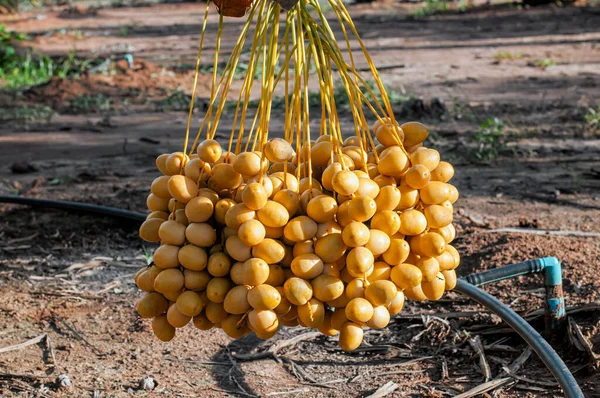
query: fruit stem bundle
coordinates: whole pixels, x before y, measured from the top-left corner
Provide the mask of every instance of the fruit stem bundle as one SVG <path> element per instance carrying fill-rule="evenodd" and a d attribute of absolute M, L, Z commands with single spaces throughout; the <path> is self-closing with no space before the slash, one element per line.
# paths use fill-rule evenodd
<path fill-rule="evenodd" d="M 201 32 L 183 151 L 186 155 L 194 152 L 203 134 L 206 140 L 214 138 L 227 102 L 234 77 L 241 55 L 248 51 L 247 73 L 242 82 L 236 105 L 227 147 L 229 153 L 237 154 L 250 150 L 261 150 L 269 136 L 271 117 L 276 90 L 283 83 L 285 112 L 283 137 L 296 148 L 299 157 L 305 165 L 311 187 L 311 159 L 304 154 L 310 153 L 311 137 L 310 113 L 312 93 L 309 89 L 315 80 L 318 85 L 321 106 L 319 136 L 328 135 L 332 143 L 331 156 L 338 155 L 344 170 L 348 168 L 342 156 L 341 145 L 343 133 L 338 112 L 337 85 L 343 87 L 354 122 L 354 133 L 359 139 L 356 144 L 364 151 L 370 148 L 377 162 L 379 157 L 375 149 L 375 140 L 368 126 L 365 109 L 379 121 L 391 120 L 390 126 L 397 125 L 382 81 L 343 3 L 339 0 L 329 0 L 329 5 L 335 15 L 336 27 L 342 34 L 346 50 L 341 49 L 334 31 L 317 0 L 301 0 L 281 17 L 282 9 L 279 4 L 270 0 L 256 0 L 250 7 L 246 20 L 225 66 L 219 71 L 219 59 L 225 20 L 220 13 L 215 46 L 209 105 L 190 148 L 189 141 L 202 49 L 205 39 L 210 1 L 207 5 Z M 356 57 L 351 47 L 351 40 L 356 40 L 368 66 L 376 87 L 372 88 L 357 70 Z M 252 95 L 255 91 L 260 94 L 253 116 L 250 107 Z M 401 144 L 398 128 L 391 128 L 391 132 Z M 246 40 L 252 29 L 251 42 L 248 46 Z M 260 87 L 254 91 L 255 81 Z"/>

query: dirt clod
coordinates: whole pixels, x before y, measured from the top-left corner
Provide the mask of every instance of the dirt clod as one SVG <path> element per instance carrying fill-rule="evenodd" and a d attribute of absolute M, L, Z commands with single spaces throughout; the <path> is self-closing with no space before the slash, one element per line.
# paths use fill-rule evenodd
<path fill-rule="evenodd" d="M 157 387 L 155 381 L 152 377 L 148 376 L 143 378 L 142 378 L 139 383 L 139 389 L 144 390 L 152 390 Z"/>
<path fill-rule="evenodd" d="M 61 374 L 57 376 L 56 380 L 56 384 L 62 389 L 68 389 L 73 385 L 69 376 L 65 374 Z"/>
<path fill-rule="evenodd" d="M 29 163 L 25 161 L 21 161 L 13 163 L 10 167 L 11 171 L 11 172 L 15 174 L 25 174 L 32 173 L 38 171 L 36 167 Z"/>

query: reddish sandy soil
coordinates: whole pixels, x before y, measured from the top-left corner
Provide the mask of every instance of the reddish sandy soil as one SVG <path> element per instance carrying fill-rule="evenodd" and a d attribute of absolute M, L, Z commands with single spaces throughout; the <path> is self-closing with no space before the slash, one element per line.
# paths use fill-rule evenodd
<path fill-rule="evenodd" d="M 453 396 L 485 382 L 469 338 L 480 337 L 494 379 L 508 376 L 502 371 L 526 351 L 525 344 L 494 316 L 458 294 L 450 293 L 440 303 L 408 303 L 404 312 L 385 329 L 367 334 L 362 349 L 354 353 L 340 352 L 335 338 L 311 336 L 262 359 L 244 360 L 242 355 L 264 351 L 274 343 L 250 336 L 235 342 L 219 331 L 200 332 L 188 326 L 170 343 L 159 343 L 132 307 L 140 294 L 131 277 L 145 262 L 135 223 L 0 204 L 0 396 L 109 397 L 144 396 L 259 396 L 364 397 L 391 380 L 399 385 L 391 396 L 436 397 Z M 535 235 L 493 232 L 503 226 L 600 233 L 600 135 L 582 117 L 600 97 L 600 32 L 597 9 L 581 7 L 546 7 L 520 10 L 503 6 L 413 20 L 406 17 L 413 6 L 378 3 L 349 8 L 386 82 L 394 89 L 425 99 L 440 98 L 448 110 L 438 118 L 427 109 L 406 114 L 427 124 L 432 132 L 429 142 L 457 167 L 456 183 L 463 195 L 456 208 L 457 246 L 462 255 L 461 275 L 531 258 L 556 255 L 564 265 L 564 288 L 568 307 L 596 355 L 600 355 L 600 239 L 593 237 Z M 25 124 L 10 120 L 0 126 L 0 193 L 95 203 L 143 212 L 149 184 L 156 175 L 153 159 L 160 153 L 180 149 L 186 121 L 185 112 L 157 112 L 154 104 L 180 88 L 188 94 L 203 7 L 194 3 L 128 8 L 106 8 L 87 18 L 64 18 L 64 7 L 0 18 L 9 28 L 30 33 L 34 39 L 26 44 L 50 55 L 64 55 L 73 49 L 82 57 L 135 55 L 135 69 L 118 60 L 114 75 L 91 74 L 75 81 L 54 81 L 18 94 L 0 92 L 0 105 L 7 107 L 46 104 L 59 112 L 50 122 Z M 533 353 L 504 385 L 484 395 L 490 397 L 561 397 L 553 378 Z M 525 315 L 542 331 L 543 284 L 536 275 L 495 284 L 485 289 Z M 484 120 L 494 117 L 504 120 L 515 133 L 490 164 L 473 162 L 473 135 Z M 600 379 L 597 360 L 571 346 L 566 335 L 556 345 L 588 397 L 600 397 Z M 100 113 L 74 113 L 68 104 L 79 96 L 101 93 L 117 106 L 108 119 Z M 8 352 L 1 349 L 43 335 L 48 336 L 39 343 Z M 153 391 L 139 390 L 139 380 L 150 374 L 158 384 Z M 26 174 L 15 174 L 10 167 L 23 160 L 36 169 Z M 273 340 L 285 340 L 309 331 L 285 328 Z M 68 374 L 73 385 L 66 389 L 55 384 L 58 374 Z M 199 97 L 207 97 L 209 78 L 201 75 Z M 226 114 L 218 130 L 223 139 L 231 125 Z M 552 59 L 557 65 L 544 69 L 534 66 L 541 59 Z M 226 25 L 232 38 L 240 28 L 238 20 Z M 500 51 L 521 56 L 498 61 L 494 58 Z M 275 112 L 272 133 L 281 134 L 282 126 Z M 343 124 L 351 125 L 347 113 Z"/>

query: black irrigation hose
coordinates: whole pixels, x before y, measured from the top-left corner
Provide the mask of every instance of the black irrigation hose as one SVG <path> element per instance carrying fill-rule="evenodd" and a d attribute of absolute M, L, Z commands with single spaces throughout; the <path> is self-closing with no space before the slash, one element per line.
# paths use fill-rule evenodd
<path fill-rule="evenodd" d="M 494 297 L 472 285 L 465 280 L 459 279 L 454 290 L 464 294 L 488 308 L 502 319 L 526 341 L 538 355 L 554 376 L 568 398 L 585 398 L 575 379 L 563 361 L 539 333 L 517 314 Z M 68 210 L 127 219 L 140 222 L 145 221 L 146 215 L 140 213 L 103 206 L 64 201 L 59 201 L 13 196 L 0 196 L 0 202 L 27 205 L 37 207 Z M 531 272 L 533 264 L 519 265 Z"/>
<path fill-rule="evenodd" d="M 480 286 L 489 283 L 518 276 L 541 272 L 545 268 L 544 263 L 539 260 L 541 259 L 536 259 L 508 265 L 469 275 L 462 279 L 475 286 Z"/>
<path fill-rule="evenodd" d="M 459 279 L 454 290 L 464 294 L 474 300 L 485 306 L 497 315 L 522 337 L 532 348 L 555 377 L 567 398 L 584 398 L 584 395 L 572 374 L 563 361 L 542 336 L 522 318 L 516 313 L 494 297 L 480 289 L 461 279 Z"/>
<path fill-rule="evenodd" d="M 143 222 L 146 218 L 145 214 L 109 207 L 97 205 L 65 201 L 60 201 L 32 198 L 9 195 L 5 196 L 0 194 L 0 203 L 10 203 L 26 205 L 34 207 L 49 208 L 71 211 L 75 211 L 90 214 L 109 216 L 119 218 L 123 218 L 134 221 Z"/>

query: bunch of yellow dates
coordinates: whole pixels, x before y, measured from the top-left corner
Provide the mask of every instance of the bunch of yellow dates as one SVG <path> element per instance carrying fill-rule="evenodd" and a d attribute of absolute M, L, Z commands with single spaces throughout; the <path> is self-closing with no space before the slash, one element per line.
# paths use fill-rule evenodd
<path fill-rule="evenodd" d="M 226 150 L 215 140 L 203 140 L 189 157 L 181 152 L 160 155 L 155 162 L 162 175 L 153 181 L 147 203 L 151 213 L 140 229 L 140 237 L 149 242 L 161 242 L 154 253 L 152 265 L 139 271 L 135 277 L 136 285 L 146 293 L 136 305 L 141 317 L 152 318 L 153 331 L 160 340 L 168 341 L 174 338 L 177 329 L 191 323 L 200 330 L 219 328 L 235 339 L 254 332 L 261 340 L 272 337 L 281 325 L 314 328 L 328 336 L 339 335 L 339 345 L 345 350 L 354 350 L 362 343 L 364 327 L 385 328 L 391 316 L 401 311 L 405 300 L 436 300 L 455 285 L 459 254 L 451 244 L 456 234 L 453 224 L 453 204 L 459 196 L 456 188 L 447 182 L 454 176 L 453 166 L 441 160 L 438 151 L 422 146 L 429 132 L 417 121 L 399 125 L 386 118 L 377 121 L 373 127 L 377 143 L 354 135 L 341 142 L 326 134 L 295 148 L 287 141 L 279 138 L 267 140 L 256 150 L 235 154 Z"/>

